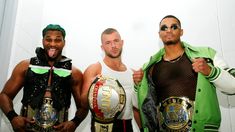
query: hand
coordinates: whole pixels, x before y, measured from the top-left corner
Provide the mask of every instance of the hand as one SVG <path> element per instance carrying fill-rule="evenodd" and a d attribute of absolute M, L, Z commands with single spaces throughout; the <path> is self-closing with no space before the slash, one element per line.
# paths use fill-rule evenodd
<path fill-rule="evenodd" d="M 144 74 L 142 69 L 141 68 L 138 70 L 131 69 L 133 70 L 133 78 L 135 85 L 138 85 L 142 80 Z"/>
<path fill-rule="evenodd" d="M 58 125 L 54 126 L 54 129 L 59 132 L 74 132 L 75 131 L 77 126 L 75 124 L 73 121 L 67 121 L 65 122 L 64 122 Z"/>
<path fill-rule="evenodd" d="M 204 58 L 195 58 L 197 59 L 193 59 L 193 62 L 192 67 L 195 72 L 199 72 L 206 76 L 208 76 L 209 75 L 211 71 L 211 67 L 209 66 Z"/>
<path fill-rule="evenodd" d="M 14 117 L 11 122 L 13 129 L 15 132 L 24 132 L 26 128 L 26 125 L 29 124 L 27 123 L 32 124 L 36 122 L 32 119 L 26 118 L 27 117 L 18 116 L 16 117 Z"/>

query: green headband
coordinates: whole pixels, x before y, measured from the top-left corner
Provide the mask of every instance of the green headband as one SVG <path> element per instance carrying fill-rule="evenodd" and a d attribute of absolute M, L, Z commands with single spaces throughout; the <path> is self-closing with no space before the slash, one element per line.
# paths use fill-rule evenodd
<path fill-rule="evenodd" d="M 59 25 L 55 24 L 51 24 L 47 25 L 43 30 L 42 32 L 43 38 L 45 36 L 46 32 L 51 30 L 54 31 L 52 30 L 56 31 L 60 31 L 62 34 L 64 39 L 66 35 L 66 34 L 65 30 Z"/>

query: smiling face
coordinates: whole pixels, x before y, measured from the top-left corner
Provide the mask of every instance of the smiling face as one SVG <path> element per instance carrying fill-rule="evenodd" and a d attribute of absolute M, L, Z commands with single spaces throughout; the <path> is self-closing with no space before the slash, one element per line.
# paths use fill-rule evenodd
<path fill-rule="evenodd" d="M 172 45 L 176 44 L 180 42 L 180 38 L 183 34 L 183 30 L 181 29 L 179 21 L 177 19 L 170 17 L 166 17 L 168 18 L 164 18 L 161 22 L 160 25 L 159 36 L 163 42 L 165 46 L 166 45 Z"/>
<path fill-rule="evenodd" d="M 50 61 L 54 61 L 59 57 L 61 56 L 63 48 L 65 44 L 65 41 L 61 32 L 56 30 L 50 30 L 46 32 L 45 37 L 44 35 L 42 42 L 43 40 L 43 46 L 47 56 L 49 60 Z"/>
<path fill-rule="evenodd" d="M 111 58 L 119 58 L 121 56 L 123 44 L 123 40 L 121 40 L 120 34 L 117 32 L 113 32 L 109 34 L 102 34 L 102 38 L 101 39 L 102 43 L 101 47 L 105 53 L 105 55 Z"/>

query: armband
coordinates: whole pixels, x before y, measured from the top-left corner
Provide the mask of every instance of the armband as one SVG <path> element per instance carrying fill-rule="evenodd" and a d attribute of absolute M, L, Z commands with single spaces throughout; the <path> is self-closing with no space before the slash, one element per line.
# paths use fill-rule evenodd
<path fill-rule="evenodd" d="M 12 121 L 14 117 L 17 117 L 19 115 L 13 110 L 9 111 L 6 115 L 6 116 L 10 122 L 11 121 Z"/>
<path fill-rule="evenodd" d="M 77 127 L 82 121 L 82 119 L 77 116 L 76 116 L 70 121 L 73 121 L 76 125 Z"/>

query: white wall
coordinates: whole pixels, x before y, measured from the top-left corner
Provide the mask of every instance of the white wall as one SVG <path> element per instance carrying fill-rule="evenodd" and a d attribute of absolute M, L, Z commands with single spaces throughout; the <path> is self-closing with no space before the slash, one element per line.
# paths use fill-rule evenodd
<path fill-rule="evenodd" d="M 9 68 L 10 58 L 10 54 L 12 47 L 12 40 L 14 31 L 17 6 L 17 1 L 13 0 L 0 0 L 0 60 L 2 60 L 0 71 L 1 75 L 0 80 L 0 89 L 4 86 L 4 82 L 7 80 L 8 66 Z M 0 110 L 0 118 L 1 120 L 2 118 L 2 113 Z M 0 126 L 2 126 L 2 121 L 0 120 Z"/>
<path fill-rule="evenodd" d="M 234 43 L 235 25 L 235 19 L 234 14 L 235 0 L 183 0 L 179 1 L 169 0 L 160 1 L 152 0 L 120 0 L 116 1 L 112 0 L 88 0 L 84 1 L 80 0 L 42 0 L 38 1 L 26 0 L 20 0 L 18 8 L 12 52 L 12 56 L 10 60 L 9 75 L 12 69 L 20 60 L 34 55 L 34 50 L 36 46 L 40 46 L 41 38 L 41 29 L 50 23 L 57 23 L 63 26 L 67 32 L 66 43 L 66 47 L 64 51 L 65 55 L 73 59 L 73 63 L 79 68 L 84 71 L 87 66 L 101 58 L 102 54 L 100 47 L 100 34 L 106 27 L 113 27 L 119 30 L 124 40 L 124 48 L 123 59 L 126 64 L 136 69 L 142 66 L 142 64 L 148 60 L 150 56 L 158 50 L 162 45 L 158 37 L 158 25 L 161 18 L 168 14 L 172 14 L 176 16 L 181 20 L 184 33 L 183 40 L 197 46 L 209 46 L 215 48 L 226 60 L 231 66 L 235 67 L 235 55 L 233 52 L 235 49 Z M 235 105 L 234 96 L 226 96 L 218 92 L 222 113 L 222 118 L 221 131 L 228 132 L 235 131 Z M 89 115 L 77 130 L 89 131 L 90 118 Z M 20 101 L 22 94 L 20 94 L 14 103 L 18 112 L 20 107 Z M 6 120 L 4 119 L 5 124 L 1 125 L 1 130 L 10 131 Z M 71 113 L 74 112 L 75 107 L 73 104 L 71 108 Z"/>
<path fill-rule="evenodd" d="M 3 71 L 9 71 L 8 73 L 8 77 L 5 78 L 9 78 L 10 75 L 13 68 L 17 63 L 23 59 L 29 58 L 30 57 L 34 55 L 34 48 L 38 45 L 40 44 L 40 40 L 41 40 L 40 36 L 41 32 L 41 27 L 40 27 L 42 19 L 42 11 L 43 1 L 21 0 L 20 1 L 14 0 L 6 0 L 6 5 L 5 9 L 8 9 L 5 15 L 6 18 L 4 26 L 3 25 L 4 32 L 1 37 L 1 45 L 3 44 L 4 45 L 0 47 L 1 49 L 1 60 L 5 63 L 3 64 L 10 63 L 6 66 L 9 68 L 1 67 Z M 4 118 L 0 118 L 1 122 L 0 132 L 7 132 L 12 131 L 12 128 L 11 128 L 8 120 L 7 120 L 4 115 Z M 20 91 L 20 95 L 19 93 L 14 100 L 14 106 L 16 110 L 18 113 L 20 112 L 21 104 L 22 93 Z M 17 14 L 11 14 L 12 11 L 16 10 L 17 8 Z M 13 29 L 11 28 L 13 27 L 8 24 L 11 24 L 13 21 L 14 23 Z M 9 17 L 14 17 L 16 18 L 9 19 Z M 17 4 L 18 2 L 18 6 L 15 6 L 15 2 Z M 8 50 L 8 48 L 9 47 L 12 49 Z M 14 30 L 14 32 L 11 32 L 11 30 Z M 1 84 L 1 90 L 3 84 Z M 1 74 L 1 78 L 2 76 L 4 74 Z M 3 58 L 2 54 L 4 54 Z M 1 110 L 0 113 L 2 113 Z"/>
<path fill-rule="evenodd" d="M 235 41 L 235 36 L 234 38 L 235 30 L 235 20 L 234 13 L 235 1 L 233 0 L 219 0 L 217 1 L 218 13 L 218 21 L 220 33 L 221 43 L 222 52 L 224 57 L 228 63 L 229 64 L 234 67 L 235 67 L 235 58 L 234 60 L 235 53 L 234 55 L 235 45 L 233 44 Z M 234 132 L 235 130 L 235 96 L 227 96 L 228 101 L 228 105 L 226 106 L 221 105 L 222 113 L 224 115 L 223 122 L 223 130 Z M 222 95 L 224 96 L 219 96 L 220 98 L 222 97 L 223 98 L 226 96 Z M 224 104 L 226 103 L 222 103 L 220 104 Z"/>

